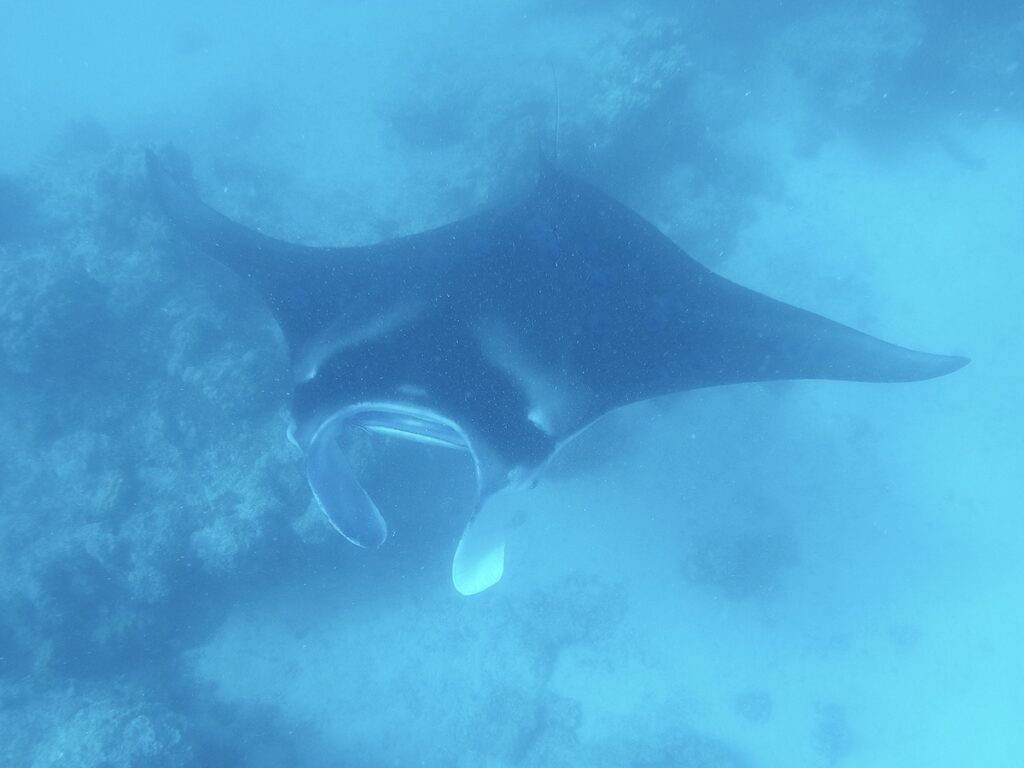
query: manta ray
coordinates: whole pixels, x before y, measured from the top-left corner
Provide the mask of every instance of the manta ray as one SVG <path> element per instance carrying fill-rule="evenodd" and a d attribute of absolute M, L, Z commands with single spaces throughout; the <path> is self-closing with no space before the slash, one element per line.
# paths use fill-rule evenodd
<path fill-rule="evenodd" d="M 476 503 L 453 558 L 452 579 L 459 593 L 475 594 L 500 581 L 504 568 L 504 529 L 478 514 L 485 501 L 504 489 L 534 482 L 554 454 L 599 417 L 616 408 L 658 396 L 721 385 L 791 379 L 906 382 L 945 375 L 968 363 L 965 357 L 930 354 L 898 346 L 733 283 L 700 264 L 644 218 L 600 190 L 545 161 L 529 191 L 462 220 L 421 233 L 358 247 L 312 247 L 276 240 L 229 219 L 207 206 L 150 151 L 147 171 L 156 202 L 183 239 L 257 286 L 287 340 L 293 377 L 291 437 L 303 452 L 309 488 L 333 527 L 361 548 L 378 548 L 388 539 L 388 525 L 347 460 L 341 438 L 347 429 L 356 428 L 469 451 L 476 471 Z"/>

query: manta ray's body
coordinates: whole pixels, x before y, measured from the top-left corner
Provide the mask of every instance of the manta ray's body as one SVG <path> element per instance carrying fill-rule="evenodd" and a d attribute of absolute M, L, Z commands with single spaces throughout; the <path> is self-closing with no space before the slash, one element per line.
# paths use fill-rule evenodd
<path fill-rule="evenodd" d="M 531 193 L 504 206 L 428 232 L 367 247 L 315 248 L 276 241 L 230 221 L 192 197 L 150 154 L 149 172 L 160 205 L 184 236 L 219 261 L 257 284 L 285 334 L 294 368 L 294 438 L 305 454 L 309 483 L 321 507 L 338 530 L 358 545 L 373 547 L 385 542 L 388 527 L 348 465 L 338 439 L 342 429 L 354 425 L 469 449 L 477 466 L 478 504 L 513 481 L 533 477 L 560 445 L 607 411 L 623 405 L 664 394 L 723 384 L 785 379 L 829 379 L 886 382 L 927 379 L 964 366 L 965 358 L 926 354 L 896 346 L 734 284 L 701 266 L 640 216 L 599 191 L 552 168 L 545 168 Z M 474 535 L 472 523 L 458 548 L 453 573 L 456 587 L 465 594 L 482 590 L 501 578 L 504 541 L 494 530 Z"/>

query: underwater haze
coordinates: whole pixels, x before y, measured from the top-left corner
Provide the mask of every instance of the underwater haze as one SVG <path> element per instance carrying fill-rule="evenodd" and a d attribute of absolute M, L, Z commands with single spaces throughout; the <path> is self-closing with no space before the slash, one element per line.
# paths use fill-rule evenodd
<path fill-rule="evenodd" d="M 3 4 L 0 57 L 0 764 L 35 768 L 103 766 L 701 768 L 973 766 L 1016 768 L 1024 758 L 1024 304 L 1024 7 L 1018 2 L 868 2 L 859 4 L 547 0 L 242 3 L 53 2 Z M 735 282 L 910 348 L 972 357 L 972 364 L 948 376 L 916 383 L 768 382 L 703 389 L 634 404 L 611 413 L 562 449 L 535 486 L 511 493 L 504 578 L 470 598 L 452 588 L 452 553 L 472 508 L 473 470 L 463 454 L 377 435 L 352 448 L 392 533 L 380 550 L 357 549 L 336 533 L 309 492 L 301 453 L 286 438 L 292 376 L 284 336 L 252 286 L 183 246 L 153 198 L 144 155 L 150 148 L 170 159 L 204 200 L 234 219 L 290 242 L 352 246 L 413 234 L 475 213 L 532 180 L 549 160 L 637 211 L 700 262 Z"/>

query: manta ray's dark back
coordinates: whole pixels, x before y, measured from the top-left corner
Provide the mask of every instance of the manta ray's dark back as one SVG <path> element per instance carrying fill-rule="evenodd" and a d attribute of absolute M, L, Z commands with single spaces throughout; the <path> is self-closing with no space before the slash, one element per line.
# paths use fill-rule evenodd
<path fill-rule="evenodd" d="M 544 168 L 532 192 L 486 212 L 428 232 L 359 248 L 312 248 L 279 241 L 239 225 L 206 206 L 149 154 L 149 176 L 159 205 L 184 238 L 258 286 L 288 338 L 295 381 L 293 400 L 297 443 L 305 450 L 310 486 L 336 528 L 358 544 L 377 545 L 388 535 L 382 517 L 347 469 L 335 443 L 343 423 L 465 447 L 475 456 L 481 500 L 516 480 L 535 476 L 558 447 L 602 414 L 627 403 L 701 387 L 783 379 L 825 379 L 900 383 L 940 376 L 964 366 L 967 358 L 924 353 L 901 347 L 732 283 L 703 267 L 639 215 L 593 187 L 551 167 Z M 470 526 L 459 547 L 453 576 L 461 592 L 479 591 L 500 578 L 503 548 L 493 528 L 477 542 Z"/>

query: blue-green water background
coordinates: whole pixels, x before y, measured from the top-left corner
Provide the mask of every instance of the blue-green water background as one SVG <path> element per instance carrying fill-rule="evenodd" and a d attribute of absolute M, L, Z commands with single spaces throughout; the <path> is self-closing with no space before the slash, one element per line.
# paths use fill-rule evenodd
<path fill-rule="evenodd" d="M 875 2 L 836 7 L 807 3 L 530 2 L 140 3 L 0 3 L 0 764 L 15 766 L 872 766 L 1020 766 L 1024 749 L 1024 480 L 1020 397 L 1024 278 L 1024 13 L 1019 3 Z M 639 211 L 698 259 L 741 283 L 908 346 L 973 357 L 968 369 L 934 382 L 889 386 L 804 382 L 724 388 L 631 407 L 584 434 L 536 489 L 519 497 L 503 583 L 470 601 L 452 591 L 447 570 L 465 495 L 464 468 L 378 445 L 381 493 L 396 524 L 394 542 L 376 554 L 350 548 L 311 507 L 299 457 L 284 438 L 289 368 L 273 321 L 244 285 L 175 252 L 145 190 L 140 148 L 172 144 L 190 157 L 202 194 L 231 215 L 291 240 L 339 244 L 372 242 L 464 216 L 534 171 L 538 148 L 553 153 L 557 90 L 557 160 Z"/>

